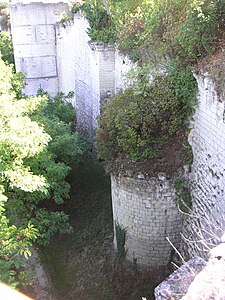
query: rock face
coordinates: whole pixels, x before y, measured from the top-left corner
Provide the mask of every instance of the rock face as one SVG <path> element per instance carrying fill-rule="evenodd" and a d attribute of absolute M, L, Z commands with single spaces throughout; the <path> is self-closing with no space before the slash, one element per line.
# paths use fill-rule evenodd
<path fill-rule="evenodd" d="M 155 300 L 161 300 L 172 299 L 176 300 L 180 299 L 185 300 L 198 300 L 225 299 L 225 244 L 223 242 L 210 251 L 210 257 L 207 263 L 202 259 L 198 257 L 191 259 L 180 268 L 169 276 L 166 280 L 159 285 L 155 290 Z"/>
<path fill-rule="evenodd" d="M 203 269 L 206 264 L 206 263 L 202 258 L 198 257 L 197 257 L 190 260 L 173 273 L 155 289 L 155 299 L 158 300 L 170 300 L 168 299 L 175 300 L 182 299 L 182 297 L 186 294 L 189 287 L 191 283 L 194 279 L 197 274 Z"/>
<path fill-rule="evenodd" d="M 166 237 L 177 247 L 180 241 L 180 234 L 182 226 L 182 215 L 178 210 L 175 201 L 175 192 L 172 180 L 168 180 L 165 175 L 159 173 L 159 177 L 144 179 L 143 177 L 135 178 L 111 175 L 112 191 L 113 219 L 114 219 L 114 245 L 117 250 L 124 246 L 127 259 L 139 266 L 150 267 L 164 266 L 170 262 L 172 248 Z M 125 233 L 125 241 L 120 240 L 121 230 Z M 124 245 L 120 245 L 123 241 Z"/>

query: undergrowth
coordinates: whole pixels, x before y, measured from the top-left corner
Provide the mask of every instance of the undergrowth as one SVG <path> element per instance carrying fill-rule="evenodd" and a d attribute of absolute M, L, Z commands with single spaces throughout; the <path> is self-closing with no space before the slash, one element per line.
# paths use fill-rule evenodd
<path fill-rule="evenodd" d="M 166 277 L 165 271 L 161 269 L 154 270 L 154 272 L 143 272 L 139 270 L 135 270 L 132 266 L 116 256 L 112 249 L 113 232 L 112 215 L 110 192 L 110 181 L 100 164 L 87 157 L 85 163 L 80 165 L 71 175 L 71 200 L 63 205 L 64 211 L 70 214 L 70 221 L 74 228 L 74 232 L 70 235 L 57 236 L 48 247 L 42 249 L 42 261 L 49 271 L 52 279 L 56 299 L 102 300 L 105 299 L 113 300 L 118 299 L 140 299 L 145 296 L 149 300 L 153 299 L 153 288 Z"/>

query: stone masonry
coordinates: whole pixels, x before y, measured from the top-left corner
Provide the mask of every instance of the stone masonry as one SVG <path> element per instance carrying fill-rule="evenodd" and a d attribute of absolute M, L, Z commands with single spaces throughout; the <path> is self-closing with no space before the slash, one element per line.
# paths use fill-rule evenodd
<path fill-rule="evenodd" d="M 13 1 L 10 6 L 11 24 L 14 48 L 15 64 L 17 72 L 20 71 L 26 73 L 26 82 L 25 93 L 28 95 L 34 95 L 39 88 L 46 90 L 51 94 L 56 94 L 58 91 L 58 76 L 57 61 L 56 40 L 55 25 L 62 17 L 68 9 L 67 4 L 62 2 L 58 3 L 53 1 L 44 4 L 40 2 L 34 3 L 35 2 L 24 3 Z"/>
<path fill-rule="evenodd" d="M 193 152 L 193 162 L 191 175 L 190 179 L 193 204 L 192 212 L 186 220 L 184 224 L 183 233 L 185 238 L 184 242 L 186 253 L 190 257 L 198 256 L 206 258 L 209 250 L 219 243 L 225 227 L 225 140 L 224 101 L 218 97 L 215 85 L 207 75 L 200 74 L 196 76 L 199 89 L 198 103 L 189 139 Z"/>
<path fill-rule="evenodd" d="M 39 87 L 54 95 L 61 91 L 65 93 L 74 92 L 73 104 L 76 108 L 77 114 L 77 129 L 93 137 L 100 108 L 100 100 L 124 88 L 127 83 L 126 74 L 133 67 L 129 60 L 121 55 L 109 45 L 100 42 L 90 43 L 87 33 L 88 23 L 79 13 L 63 25 L 59 22 L 67 13 L 69 8 L 68 1 L 46 0 L 24 0 L 20 2 L 16 0 L 11 1 L 11 20 L 16 70 L 25 72 L 27 85 L 24 91 L 29 95 L 35 95 Z M 196 77 L 199 89 L 198 105 L 195 115 L 189 140 L 193 150 L 193 162 L 190 183 L 193 202 L 193 210 L 190 215 L 185 217 L 183 232 L 184 237 L 182 249 L 184 253 L 191 257 L 197 256 L 206 257 L 209 250 L 219 243 L 225 223 L 225 101 L 218 96 L 215 85 L 207 74 L 198 74 Z M 165 265 L 170 259 L 171 247 L 167 241 L 166 236 L 177 246 L 180 238 L 182 219 L 175 205 L 173 183 L 163 176 L 158 178 L 142 179 L 133 179 L 128 177 L 112 176 L 112 193 L 114 222 L 119 224 L 126 229 L 127 237 L 125 245 L 128 260 L 147 266 Z M 116 247 L 116 237 L 114 243 Z"/>
<path fill-rule="evenodd" d="M 127 73 L 133 66 L 128 59 L 122 56 L 111 46 L 106 43 L 98 42 L 91 42 L 87 34 L 88 23 L 80 13 L 75 14 L 73 18 L 63 23 L 60 22 L 63 16 L 68 16 L 69 4 L 67 0 L 59 2 L 56 0 L 45 0 L 37 1 L 29 0 L 20 2 L 13 0 L 11 7 L 11 15 L 12 31 L 16 69 L 25 73 L 27 86 L 25 88 L 26 95 L 36 95 L 37 90 L 41 88 L 47 91 L 53 96 L 60 92 L 66 93 L 70 92 L 74 92 L 74 96 L 71 101 L 76 109 L 77 115 L 77 128 L 80 132 L 86 133 L 92 138 L 97 124 L 97 117 L 100 111 L 100 99 L 108 97 L 125 86 L 125 77 Z"/>
<path fill-rule="evenodd" d="M 155 300 L 167 300 L 171 299 L 176 300 L 182 299 L 183 300 L 221 300 L 225 299 L 225 235 L 223 235 L 220 241 L 220 244 L 211 250 L 209 254 L 209 258 L 208 262 L 199 257 L 192 258 L 192 259 L 182 265 L 179 269 L 174 272 L 164 281 L 160 285 L 156 287 L 155 292 Z"/>
<path fill-rule="evenodd" d="M 163 174 L 159 174 L 158 178 L 142 179 L 111 175 L 112 193 L 113 216 L 114 222 L 114 245 L 117 249 L 116 224 L 125 230 L 126 234 L 125 248 L 126 252 L 126 258 L 139 266 L 150 267 L 164 266 L 170 262 L 172 248 L 166 238 L 168 237 L 176 248 L 180 242 L 180 234 L 182 226 L 182 217 L 176 206 L 175 199 L 175 192 L 172 181 L 167 179 Z"/>

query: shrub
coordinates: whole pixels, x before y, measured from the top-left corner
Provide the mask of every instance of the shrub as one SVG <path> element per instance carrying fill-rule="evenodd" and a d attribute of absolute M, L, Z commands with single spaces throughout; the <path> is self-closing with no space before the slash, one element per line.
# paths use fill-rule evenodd
<path fill-rule="evenodd" d="M 136 5 L 130 4 L 126 0 L 127 6 L 121 5 L 120 1 L 112 11 L 116 30 L 117 41 L 121 47 L 122 51 L 132 56 L 135 51 L 135 58 L 139 60 L 154 63 L 156 59 L 158 64 L 178 57 L 182 63 L 189 64 L 194 64 L 200 59 L 212 52 L 219 46 L 218 39 L 223 37 L 224 27 L 224 10 L 225 6 L 224 1 L 198 0 L 155 0 L 151 1 L 143 0 L 141 1 L 136 1 Z"/>
<path fill-rule="evenodd" d="M 14 62 L 13 47 L 12 38 L 11 34 L 10 34 L 6 32 L 0 32 L 0 51 L 1 57 L 3 61 L 8 63 L 9 64 L 15 63 Z"/>
<path fill-rule="evenodd" d="M 113 42 L 111 43 L 115 42 L 115 30 L 113 21 L 111 17 L 107 12 L 105 6 L 104 6 L 102 1 L 93 1 L 89 0 L 82 4 L 79 4 L 75 3 L 70 11 L 74 14 L 80 11 L 82 12 L 88 21 L 90 27 L 89 27 L 87 32 L 92 41 Z"/>
<path fill-rule="evenodd" d="M 140 160 L 158 157 L 160 150 L 170 142 L 171 138 L 175 136 L 178 131 L 186 130 L 189 118 L 193 112 L 194 102 L 196 91 L 196 85 L 195 80 L 190 70 L 184 70 L 181 72 L 176 68 L 172 66 L 169 75 L 163 75 L 156 77 L 152 83 L 128 89 L 120 94 L 112 97 L 110 101 L 103 106 L 96 135 L 98 151 L 101 158 L 112 161 L 119 157 L 122 154 L 128 156 L 133 160 Z"/>

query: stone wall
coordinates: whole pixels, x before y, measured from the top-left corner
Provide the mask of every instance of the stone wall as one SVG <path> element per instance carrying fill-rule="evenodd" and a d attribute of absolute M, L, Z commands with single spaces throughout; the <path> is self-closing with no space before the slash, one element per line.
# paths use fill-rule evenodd
<path fill-rule="evenodd" d="M 121 176 L 111 176 L 112 192 L 113 217 L 114 221 L 114 246 L 118 249 L 116 233 L 117 234 L 116 227 L 119 225 L 121 229 L 125 229 L 126 237 L 125 244 L 126 258 L 130 261 L 135 263 L 139 266 L 151 267 L 164 266 L 170 262 L 172 248 L 166 238 L 168 237 L 173 244 L 178 247 L 180 240 L 180 234 L 182 226 L 182 217 L 176 206 L 175 199 L 175 192 L 172 180 L 168 180 L 162 173 L 158 177 L 147 179 L 132 178 Z"/>
<path fill-rule="evenodd" d="M 10 6 L 11 24 L 14 48 L 15 64 L 17 72 L 20 71 L 26 73 L 26 82 L 25 93 L 28 95 L 34 95 L 39 88 L 42 88 L 50 93 L 54 95 L 58 93 L 58 74 L 57 63 L 56 38 L 55 25 L 68 10 L 68 5 L 62 2 L 56 3 L 52 2 L 43 4 L 42 2 L 37 3 L 31 2 L 26 4 L 21 2 L 13 1 Z"/>
<path fill-rule="evenodd" d="M 73 102 L 77 113 L 77 128 L 80 132 L 87 133 L 91 136 L 93 135 L 93 131 L 96 126 L 96 119 L 99 112 L 100 95 L 99 72 L 99 53 L 91 48 L 89 44 L 89 39 L 87 33 L 88 23 L 79 13 L 74 16 L 73 20 L 68 22 L 63 26 L 58 23 L 57 30 L 57 52 L 59 76 L 59 91 L 66 93 L 73 91 L 75 95 Z"/>
<path fill-rule="evenodd" d="M 225 242 L 225 236 L 223 235 L 219 245 L 214 248 L 210 251 L 209 261 L 207 262 L 200 257 L 196 257 L 183 264 L 179 269 L 174 272 L 164 281 L 160 285 L 156 287 L 155 292 L 155 300 L 166 300 L 170 299 L 177 300 L 181 299 L 184 300 L 198 300 L 225 299 Z"/>
<path fill-rule="evenodd" d="M 77 114 L 77 128 L 80 132 L 87 133 L 91 138 L 94 134 L 94 130 L 97 125 L 97 116 L 99 115 L 101 98 L 108 98 L 108 96 L 125 87 L 125 76 L 132 66 L 128 58 L 123 57 L 111 46 L 105 43 L 99 42 L 90 43 L 90 40 L 87 34 L 88 23 L 80 13 L 74 14 L 74 18 L 61 24 L 60 21 L 64 15 L 67 15 L 69 10 L 68 1 L 64 3 L 51 0 L 45 0 L 35 2 L 31 0 L 20 2 L 14 1 L 11 6 L 12 31 L 16 69 L 25 73 L 27 85 L 24 92 L 28 95 L 36 95 L 37 90 L 41 87 L 52 95 L 56 95 L 59 92 L 67 93 L 71 91 L 74 92 L 73 104 L 76 108 Z"/>
<path fill-rule="evenodd" d="M 199 91 L 198 101 L 198 105 L 192 126 L 193 128 L 189 136 L 189 140 L 193 150 L 193 161 L 192 170 L 190 178 L 191 189 L 193 201 L 193 210 L 190 217 L 187 218 L 184 227 L 184 235 L 186 239 L 184 244 L 185 252 L 191 257 L 195 256 L 206 257 L 208 250 L 218 244 L 224 229 L 225 221 L 225 134 L 224 111 L 224 102 L 218 95 L 214 84 L 209 77 L 201 74 L 196 75 Z"/>

